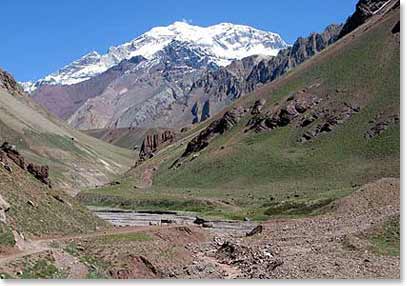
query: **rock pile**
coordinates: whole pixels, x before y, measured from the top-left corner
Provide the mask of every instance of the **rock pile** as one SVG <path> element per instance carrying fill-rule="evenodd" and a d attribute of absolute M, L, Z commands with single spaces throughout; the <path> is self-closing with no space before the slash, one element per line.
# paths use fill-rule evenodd
<path fill-rule="evenodd" d="M 237 242 L 225 241 L 218 249 L 215 254 L 218 261 L 222 264 L 237 266 L 242 274 L 239 278 L 260 279 L 264 279 L 273 278 L 273 271 L 284 263 L 282 260 L 274 255 L 271 248 L 271 245 L 257 246 L 249 246 L 241 244 Z"/>

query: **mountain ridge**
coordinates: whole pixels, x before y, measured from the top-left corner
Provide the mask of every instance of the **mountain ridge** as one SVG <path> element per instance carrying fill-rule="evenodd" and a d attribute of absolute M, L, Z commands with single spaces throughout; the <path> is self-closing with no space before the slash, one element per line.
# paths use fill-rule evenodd
<path fill-rule="evenodd" d="M 155 54 L 166 47 L 173 40 L 188 42 L 196 48 L 201 49 L 210 59 L 215 64 L 221 66 L 229 64 L 232 60 L 255 54 L 264 54 L 275 55 L 279 49 L 289 46 L 277 33 L 263 31 L 249 26 L 226 23 L 222 23 L 206 27 L 194 26 L 184 22 L 177 21 L 168 26 L 162 27 L 155 27 L 132 40 L 123 44 L 117 46 L 113 46 L 108 49 L 107 53 L 102 55 L 95 51 L 90 52 L 80 58 L 65 66 L 58 71 L 44 77 L 35 82 L 28 82 L 22 83 L 26 91 L 32 92 L 38 87 L 45 84 L 58 85 L 69 85 L 81 82 L 91 78 L 101 73 L 118 64 L 123 60 L 128 59 L 140 55 L 150 60 L 154 59 Z"/>

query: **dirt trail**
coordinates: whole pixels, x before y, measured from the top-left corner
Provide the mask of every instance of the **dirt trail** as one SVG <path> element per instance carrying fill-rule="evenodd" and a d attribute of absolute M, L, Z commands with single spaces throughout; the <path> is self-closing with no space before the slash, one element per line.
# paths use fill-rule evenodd
<path fill-rule="evenodd" d="M 159 229 L 159 227 L 128 227 L 126 228 L 115 228 L 104 231 L 87 234 L 76 235 L 60 237 L 46 238 L 31 240 L 23 240 L 18 234 L 15 234 L 15 237 L 20 237 L 17 241 L 16 245 L 20 252 L 0 257 L 0 265 L 3 265 L 16 259 L 22 257 L 47 251 L 53 248 L 49 246 L 54 242 L 61 242 L 69 240 L 78 239 L 91 238 L 108 235 L 117 234 L 122 234 L 140 232 L 144 231 L 149 230 Z"/>

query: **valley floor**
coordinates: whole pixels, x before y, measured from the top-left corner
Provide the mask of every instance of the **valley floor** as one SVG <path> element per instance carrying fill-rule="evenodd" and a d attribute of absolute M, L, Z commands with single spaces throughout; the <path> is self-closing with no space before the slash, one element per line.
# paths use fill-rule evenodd
<path fill-rule="evenodd" d="M 338 200 L 325 207 L 325 214 L 306 218 L 286 219 L 273 219 L 263 223 L 261 232 L 252 236 L 247 236 L 245 231 L 210 230 L 192 225 L 171 224 L 164 226 L 122 227 L 99 231 L 92 234 L 18 242 L 19 252 L 6 255 L 0 258 L 0 272 L 3 278 L 226 278 L 269 278 L 286 279 L 321 278 L 372 279 L 377 278 L 400 279 L 400 245 L 399 218 L 400 180 L 395 178 L 385 178 L 363 186 L 351 195 Z"/>

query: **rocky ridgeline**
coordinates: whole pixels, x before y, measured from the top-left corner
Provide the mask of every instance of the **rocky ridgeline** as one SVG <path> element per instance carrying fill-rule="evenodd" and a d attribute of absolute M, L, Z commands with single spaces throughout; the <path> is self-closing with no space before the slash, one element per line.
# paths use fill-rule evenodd
<path fill-rule="evenodd" d="M 253 91 L 259 86 L 272 81 L 283 75 L 289 70 L 302 63 L 335 42 L 343 26 L 334 24 L 329 26 L 321 33 L 313 33 L 306 38 L 301 37 L 296 40 L 293 45 L 280 51 L 276 57 L 267 57 L 251 56 L 241 60 L 237 61 L 226 67 L 209 71 L 193 84 L 190 93 L 193 95 L 197 89 L 202 89 L 206 95 L 210 95 L 210 98 L 222 101 L 228 99 L 235 99 Z"/>
<path fill-rule="evenodd" d="M 176 136 L 175 132 L 170 130 L 167 130 L 163 131 L 159 131 L 153 134 L 150 134 L 146 135 L 141 146 L 139 156 L 139 162 L 144 161 L 148 159 L 153 157 L 157 151 L 168 144 L 169 144 L 175 140 Z"/>
<path fill-rule="evenodd" d="M 360 0 L 356 6 L 356 10 L 346 21 L 339 35 L 339 39 L 340 38 L 354 30 L 361 25 L 375 13 L 385 4 L 390 1 L 386 0 Z"/>
<path fill-rule="evenodd" d="M 49 167 L 45 165 L 39 165 L 29 162 L 27 163 L 23 155 L 17 150 L 15 145 L 12 145 L 5 141 L 0 148 L 0 163 L 8 172 L 13 172 L 12 168 L 8 160 L 12 161 L 18 166 L 22 169 L 25 170 L 31 174 L 37 179 L 51 188 L 51 182 L 49 178 Z"/>
<path fill-rule="evenodd" d="M 14 95 L 20 95 L 24 93 L 24 92 L 20 86 L 15 80 L 12 75 L 5 71 L 1 69 L 0 70 L 0 88 L 4 88 L 5 89 L 9 92 Z"/>

